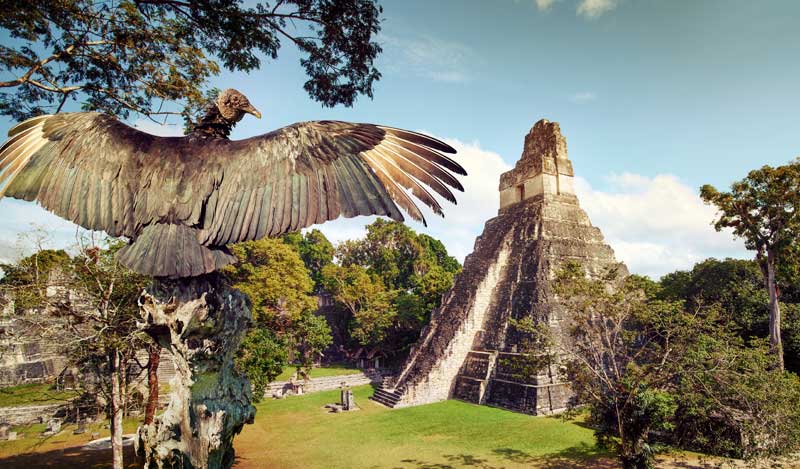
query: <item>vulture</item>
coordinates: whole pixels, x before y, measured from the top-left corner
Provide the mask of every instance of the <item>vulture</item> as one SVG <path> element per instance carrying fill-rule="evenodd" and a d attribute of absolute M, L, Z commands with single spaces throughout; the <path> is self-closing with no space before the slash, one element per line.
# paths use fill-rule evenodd
<path fill-rule="evenodd" d="M 228 88 L 209 104 L 206 113 L 184 137 L 161 137 L 137 130 L 106 114 L 91 112 L 63 113 L 35 117 L 13 126 L 0 150 L 0 195 L 36 202 L 52 212 L 87 229 L 102 231 L 114 237 L 126 237 L 130 243 L 118 252 L 118 262 L 137 272 L 154 277 L 173 278 L 192 277 L 209 273 L 236 261 L 225 245 L 291 232 L 343 216 L 382 215 L 401 222 L 405 220 L 398 206 L 414 219 L 426 223 L 412 195 L 443 217 L 441 205 L 426 187 L 453 203 L 457 202 L 450 189 L 464 190 L 454 174 L 467 175 L 464 169 L 448 155 L 456 151 L 443 141 L 415 132 L 380 125 L 334 121 L 306 121 L 243 140 L 229 140 L 231 129 L 248 113 L 260 119 L 261 115 L 241 92 Z"/>

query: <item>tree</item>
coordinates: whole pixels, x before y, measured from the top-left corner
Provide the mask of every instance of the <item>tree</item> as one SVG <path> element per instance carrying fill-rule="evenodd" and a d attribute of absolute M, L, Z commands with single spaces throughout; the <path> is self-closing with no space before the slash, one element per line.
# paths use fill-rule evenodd
<path fill-rule="evenodd" d="M 331 341 L 330 330 L 324 319 L 314 315 L 317 305 L 316 298 L 312 295 L 313 283 L 298 252 L 281 239 L 265 238 L 260 240 L 241 243 L 232 246 L 231 250 L 239 260 L 238 264 L 226 266 L 223 271 L 234 286 L 250 298 L 255 325 L 246 338 L 238 356 L 237 365 L 254 384 L 254 393 L 257 399 L 261 397 L 267 384 L 275 378 L 290 360 L 297 361 L 299 373 L 313 365 L 314 361 Z"/>
<path fill-rule="evenodd" d="M 106 396 L 111 432 L 114 469 L 123 468 L 122 421 L 127 398 L 128 372 L 128 362 L 134 359 L 136 352 L 146 345 L 146 339 L 136 326 L 136 322 L 139 318 L 138 298 L 145 286 L 149 284 L 149 279 L 125 268 L 116 262 L 116 252 L 125 245 L 121 241 L 110 240 L 106 249 L 94 246 L 86 247 L 74 258 L 69 287 L 79 292 L 82 305 L 71 305 L 68 314 L 75 316 L 70 329 L 74 335 L 69 350 L 72 361 L 85 371 L 89 371 L 99 378 L 99 391 Z M 83 322 L 89 327 L 79 327 Z"/>
<path fill-rule="evenodd" d="M 774 369 L 774 361 L 768 342 L 763 339 L 746 344 L 738 334 L 723 327 L 718 327 L 710 333 L 699 334 L 681 358 L 681 367 L 686 371 L 678 375 L 674 393 L 678 405 L 675 415 L 675 428 L 670 438 L 671 442 L 683 448 L 731 457 L 750 459 L 757 457 L 779 456 L 797 449 L 800 439 L 800 380 L 794 373 Z"/>
<path fill-rule="evenodd" d="M 362 267 L 357 265 L 341 266 L 332 264 L 323 268 L 324 287 L 333 297 L 336 303 L 340 305 L 347 311 L 350 335 L 360 346 L 374 346 L 383 344 L 396 319 L 397 313 L 393 303 L 393 292 L 387 290 L 379 278 L 375 275 L 371 275 Z"/>
<path fill-rule="evenodd" d="M 322 280 L 326 290 L 333 287 L 338 294 L 337 306 L 344 320 L 347 335 L 354 338 L 353 345 L 360 347 L 368 344 L 377 345 L 374 337 L 381 336 L 380 348 L 389 355 L 400 355 L 416 341 L 422 328 L 429 322 L 431 312 L 441 304 L 442 295 L 452 287 L 455 275 L 461 270 L 461 264 L 449 254 L 441 242 L 429 236 L 415 232 L 402 223 L 380 219 L 367 226 L 366 238 L 346 241 L 336 247 L 336 260 L 344 270 L 332 268 L 323 271 L 323 278 L 327 274 L 333 277 Z M 360 283 L 368 290 L 382 292 L 368 302 L 353 300 L 361 294 L 357 288 L 352 290 L 353 297 L 343 291 L 341 285 L 348 283 L 352 285 Z M 357 316 L 352 312 L 363 308 L 363 312 Z"/>
<path fill-rule="evenodd" d="M 749 458 L 784 454 L 797 448 L 800 429 L 800 409 L 795 405 L 800 394 L 800 380 L 792 373 L 776 369 L 762 340 L 745 341 L 728 318 L 736 313 L 721 310 L 719 303 L 702 305 L 668 298 L 659 284 L 647 278 L 633 275 L 620 280 L 613 271 L 599 279 L 589 279 L 579 265 L 570 263 L 557 275 L 556 292 L 563 305 L 571 314 L 566 325 L 569 341 L 551 341 L 564 357 L 567 376 L 576 392 L 577 402 L 587 405 L 598 442 L 616 450 L 624 468 L 652 468 L 654 454 L 664 443 L 715 454 Z M 546 336 L 547 328 L 518 321 L 515 325 L 528 333 Z M 668 276 L 673 281 L 685 275 Z M 534 352 L 548 347 L 536 346 Z"/>
<path fill-rule="evenodd" d="M 114 467 L 122 467 L 122 418 L 130 403 L 130 386 L 139 373 L 138 368 L 130 365 L 136 361 L 136 352 L 153 344 L 137 328 L 136 322 L 139 318 L 138 296 L 150 280 L 121 266 L 115 259 L 116 252 L 125 244 L 119 241 L 107 239 L 102 247 L 81 238 L 76 257 L 70 257 L 65 251 L 44 249 L 42 243 L 37 243 L 38 251 L 13 265 L 3 265 L 6 275 L 0 282 L 0 287 L 15 299 L 16 322 L 21 334 L 34 334 L 41 340 L 53 343 L 83 375 L 82 386 L 84 393 L 103 404 L 111 422 L 112 444 Z M 148 374 L 155 374 L 158 362 L 147 361 Z M 148 403 L 158 401 L 156 394 L 148 396 Z M 155 382 L 149 382 L 150 390 L 158 385 L 156 376 Z M 35 310 L 36 314 L 21 314 L 27 310 Z"/>
<path fill-rule="evenodd" d="M 298 252 L 306 267 L 309 271 L 314 283 L 314 291 L 319 292 L 322 281 L 322 269 L 333 262 L 335 250 L 332 244 L 319 229 L 314 229 L 307 232 L 303 235 L 299 233 L 289 233 L 283 236 L 284 242 L 294 247 Z"/>
<path fill-rule="evenodd" d="M 732 228 L 735 235 L 744 239 L 746 248 L 756 252 L 756 257 L 762 269 L 765 285 L 769 295 L 769 332 L 770 342 L 779 370 L 784 368 L 783 347 L 781 337 L 781 316 L 779 300 L 779 286 L 776 280 L 776 268 L 785 256 L 789 256 L 800 237 L 800 158 L 789 164 L 775 168 L 766 165 L 749 173 L 747 177 L 732 184 L 730 192 L 720 192 L 711 185 L 704 185 L 699 192 L 704 201 L 717 207 L 720 215 L 714 222 L 715 229 Z"/>
<path fill-rule="evenodd" d="M 0 83 L 8 91 L 0 94 L 0 113 L 19 120 L 36 115 L 61 111 L 68 99 L 79 100 L 84 110 L 96 110 L 123 117 L 133 111 L 150 117 L 177 113 L 164 102 L 179 102 L 189 112 L 203 105 L 203 85 L 222 70 L 249 72 L 260 68 L 262 55 L 275 60 L 283 40 L 292 43 L 301 53 L 300 62 L 309 78 L 303 86 L 311 97 L 326 106 L 352 105 L 360 93 L 372 97 L 373 84 L 381 77 L 373 63 L 382 48 L 373 39 L 380 29 L 381 8 L 372 0 L 282 0 L 245 5 L 233 0 L 176 1 L 172 0 L 125 0 L 117 2 L 96 2 L 88 0 L 30 1 L 13 0 L 5 3 L 0 25 L 10 39 L 0 49 L 0 70 L 16 78 Z"/>
<path fill-rule="evenodd" d="M 611 271 L 602 279 L 589 279 L 580 265 L 571 262 L 557 275 L 556 292 L 566 308 L 572 313 L 567 327 L 570 345 L 555 343 L 566 357 L 567 375 L 577 394 L 578 401 L 589 406 L 599 444 L 617 449 L 623 467 L 627 469 L 653 468 L 653 458 L 656 448 L 652 439 L 652 432 L 667 431 L 672 428 L 671 416 L 677 407 L 676 399 L 669 392 L 671 383 L 680 371 L 677 365 L 682 350 L 701 325 L 692 315 L 683 314 L 682 304 L 677 302 L 650 301 L 644 293 L 645 281 L 635 275 L 621 280 Z"/>
<path fill-rule="evenodd" d="M 756 338 L 767 337 L 769 333 L 769 300 L 768 293 L 764 286 L 764 278 L 758 262 L 754 260 L 732 259 L 719 260 L 711 258 L 698 263 L 689 271 L 678 271 L 666 275 L 659 281 L 661 288 L 657 296 L 663 299 L 686 302 L 686 307 L 690 309 L 705 305 L 719 305 L 720 320 L 735 325 L 735 333 L 749 344 Z M 800 316 L 796 312 L 800 302 L 793 292 L 795 282 L 788 273 L 798 268 L 797 260 L 785 257 L 776 275 L 779 284 L 787 287 L 781 289 L 782 339 L 786 369 L 797 373 L 800 369 Z"/>
<path fill-rule="evenodd" d="M 253 386 L 253 398 L 256 402 L 260 401 L 265 392 L 267 385 L 275 379 L 281 373 L 288 362 L 288 346 L 282 338 L 269 329 L 263 328 L 258 328 L 251 331 L 244 339 L 238 353 L 236 364 L 238 370 L 246 374 Z"/>
<path fill-rule="evenodd" d="M 689 310 L 704 305 L 718 305 L 725 320 L 734 322 L 738 327 L 744 340 L 753 337 L 765 337 L 768 333 L 768 294 L 764 286 L 761 270 L 756 260 L 731 259 L 719 260 L 711 258 L 698 263 L 689 272 L 677 272 L 665 275 L 660 282 L 662 289 L 659 294 L 662 298 L 675 301 L 685 301 Z"/>

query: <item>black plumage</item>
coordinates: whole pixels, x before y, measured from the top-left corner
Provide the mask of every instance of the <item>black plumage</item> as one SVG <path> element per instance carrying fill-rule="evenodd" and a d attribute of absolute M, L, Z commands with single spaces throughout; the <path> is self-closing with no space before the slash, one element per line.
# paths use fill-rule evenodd
<path fill-rule="evenodd" d="M 45 208 L 88 229 L 129 238 L 132 243 L 120 251 L 119 261 L 135 271 L 158 277 L 188 277 L 208 273 L 235 261 L 224 245 L 278 235 L 342 216 L 381 215 L 403 221 L 398 205 L 414 219 L 424 222 L 424 217 L 409 193 L 441 215 L 443 209 L 426 187 L 455 204 L 451 189 L 464 190 L 452 173 L 467 174 L 460 165 L 444 154 L 456 151 L 444 142 L 418 133 L 378 125 L 328 121 L 301 122 L 256 137 L 235 141 L 227 139 L 231 129 L 246 113 L 261 116 L 240 92 L 226 89 L 195 128 L 186 137 L 159 137 L 132 128 L 105 114 L 86 112 L 40 116 L 21 123 L 9 130 L 9 138 L 0 149 L 0 195 L 38 202 Z"/>

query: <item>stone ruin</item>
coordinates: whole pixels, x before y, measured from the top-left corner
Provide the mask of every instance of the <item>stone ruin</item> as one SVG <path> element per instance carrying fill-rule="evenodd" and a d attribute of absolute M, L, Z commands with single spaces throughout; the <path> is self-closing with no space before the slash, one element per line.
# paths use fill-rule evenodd
<path fill-rule="evenodd" d="M 560 380 L 558 357 L 553 350 L 541 350 L 542 355 L 554 355 L 555 359 L 533 376 L 516 372 L 527 357 L 521 353 L 525 339 L 510 323 L 510 319 L 530 318 L 549 327 L 555 341 L 565 341 L 564 321 L 569 314 L 554 296 L 552 283 L 558 270 L 568 261 L 577 261 L 592 275 L 600 275 L 610 267 L 616 267 L 625 275 L 628 269 L 616 262 L 611 248 L 605 244 L 600 230 L 592 225 L 587 215 L 580 207 L 574 189 L 572 164 L 568 158 L 566 142 L 557 123 L 539 120 L 525 138 L 524 150 L 514 169 L 501 175 L 499 215 L 487 222 L 453 287 L 446 295 L 397 376 L 376 390 L 374 399 L 390 407 L 414 406 L 454 398 L 478 404 L 486 404 L 535 415 L 555 413 L 566 409 L 572 396 L 568 383 Z"/>

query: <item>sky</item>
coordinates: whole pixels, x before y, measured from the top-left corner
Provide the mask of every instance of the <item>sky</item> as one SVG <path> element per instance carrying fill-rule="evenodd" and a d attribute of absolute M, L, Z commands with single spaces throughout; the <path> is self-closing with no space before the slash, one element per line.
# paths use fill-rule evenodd
<path fill-rule="evenodd" d="M 411 227 L 441 239 L 451 253 L 463 261 L 487 220 L 497 214 L 499 174 L 511 168 L 520 155 L 525 134 L 541 117 L 561 123 L 575 171 L 580 204 L 630 271 L 656 278 L 677 269 L 688 269 L 707 257 L 753 257 L 729 232 L 716 233 L 711 225 L 715 212 L 698 198 L 699 186 L 708 183 L 723 189 L 761 165 L 782 165 L 800 155 L 800 31 L 795 23 L 800 16 L 800 2 L 794 0 L 758 2 L 750 0 L 553 0 L 383 1 L 384 19 L 379 41 L 385 49 L 377 64 L 383 76 L 374 89 L 374 100 L 362 96 L 352 108 L 325 108 L 310 99 L 301 87 L 305 79 L 296 50 L 284 46 L 277 61 L 265 60 L 260 70 L 249 74 L 223 73 L 210 85 L 241 89 L 265 117 L 259 120 L 245 118 L 231 136 L 244 139 L 297 121 L 327 119 L 378 123 L 425 132 L 447 141 L 459 150 L 457 157 L 469 173 L 457 206 L 444 203 L 445 219 L 426 211 L 429 227 L 410 222 Z M 54 247 L 74 244 L 76 228 L 30 203 L 4 199 L 0 201 L 0 259 L 13 259 L 26 245 L 17 238 L 35 223 L 49 231 Z M 334 221 L 319 227 L 333 242 L 362 235 L 370 218 Z M 157 134 L 181 133 L 178 125 L 164 128 L 133 116 L 129 122 Z M 5 133 L 12 123 L 0 118 L 0 132 Z"/>

